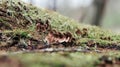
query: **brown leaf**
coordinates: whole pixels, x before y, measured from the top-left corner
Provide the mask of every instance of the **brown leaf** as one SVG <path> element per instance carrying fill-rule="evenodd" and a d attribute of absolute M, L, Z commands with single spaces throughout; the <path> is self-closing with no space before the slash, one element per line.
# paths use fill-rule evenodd
<path fill-rule="evenodd" d="M 36 30 L 39 32 L 45 32 L 49 29 L 50 29 L 49 21 L 47 20 L 44 24 L 41 20 L 41 19 L 37 20 L 36 21 Z"/>
<path fill-rule="evenodd" d="M 75 32 L 77 35 L 81 35 L 82 33 L 80 29 L 76 29 L 78 30 Z"/>
<path fill-rule="evenodd" d="M 45 39 L 47 42 L 47 43 L 52 44 L 56 44 L 64 42 L 71 42 L 72 40 L 72 36 L 70 32 L 63 33 L 59 32 L 56 32 L 56 30 L 53 30 L 49 32 Z"/>

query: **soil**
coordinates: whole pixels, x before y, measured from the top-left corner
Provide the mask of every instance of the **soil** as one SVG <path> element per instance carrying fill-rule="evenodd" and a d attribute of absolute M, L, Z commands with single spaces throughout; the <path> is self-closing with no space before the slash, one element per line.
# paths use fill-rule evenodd
<path fill-rule="evenodd" d="M 0 56 L 0 67 L 22 67 L 22 65 L 20 61 L 14 58 L 11 58 L 7 56 Z"/>

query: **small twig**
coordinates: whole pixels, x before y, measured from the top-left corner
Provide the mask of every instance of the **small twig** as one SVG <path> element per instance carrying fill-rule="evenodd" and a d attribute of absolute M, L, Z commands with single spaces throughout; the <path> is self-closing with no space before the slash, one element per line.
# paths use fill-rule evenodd
<path fill-rule="evenodd" d="M 42 53 L 49 52 L 47 53 L 51 52 L 49 53 L 54 52 L 81 52 L 86 53 L 87 52 L 88 53 L 92 51 L 88 50 L 76 49 L 64 48 L 45 48 L 47 49 L 34 50 L 27 50 L 15 52 L 8 53 L 8 55 L 11 54 L 18 54 L 31 53 Z M 99 51 L 93 51 L 95 52 L 102 53 Z"/>

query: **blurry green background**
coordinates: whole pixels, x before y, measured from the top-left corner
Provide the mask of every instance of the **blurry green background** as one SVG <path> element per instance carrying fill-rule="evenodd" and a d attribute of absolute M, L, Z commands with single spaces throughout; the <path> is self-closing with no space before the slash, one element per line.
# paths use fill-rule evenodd
<path fill-rule="evenodd" d="M 94 20 L 97 19 L 95 18 L 100 16 L 96 14 L 99 13 L 101 17 L 102 18 L 98 18 L 101 20 L 97 20 L 99 21 L 95 23 L 100 23 L 100 24 L 96 25 L 106 29 L 111 30 L 114 32 L 120 33 L 120 28 L 119 30 L 120 26 L 120 0 L 22 0 L 25 2 L 30 3 L 36 6 L 47 9 L 59 12 L 61 14 L 67 16 L 76 20 L 81 23 L 90 24 L 95 25 L 97 24 L 94 24 Z M 99 8 L 104 8 L 102 9 L 101 9 L 102 11 L 102 13 L 100 13 L 100 10 Z M 97 11 L 98 9 L 98 13 Z"/>

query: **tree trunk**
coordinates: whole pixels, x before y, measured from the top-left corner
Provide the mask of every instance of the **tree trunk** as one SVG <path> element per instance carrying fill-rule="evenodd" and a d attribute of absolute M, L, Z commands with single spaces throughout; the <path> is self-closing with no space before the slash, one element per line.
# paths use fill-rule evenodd
<path fill-rule="evenodd" d="M 53 0 L 53 10 L 56 11 L 57 9 L 57 0 Z"/>
<path fill-rule="evenodd" d="M 101 24 L 101 20 L 103 16 L 106 3 L 107 0 L 94 0 L 94 5 L 96 10 L 96 14 L 95 14 L 92 24 L 98 26 L 102 25 Z"/>

